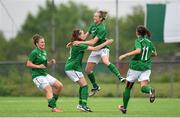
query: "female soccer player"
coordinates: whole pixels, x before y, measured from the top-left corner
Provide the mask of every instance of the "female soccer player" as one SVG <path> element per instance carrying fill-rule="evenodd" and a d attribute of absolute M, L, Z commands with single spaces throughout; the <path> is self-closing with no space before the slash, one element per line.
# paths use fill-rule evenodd
<path fill-rule="evenodd" d="M 102 59 L 102 62 L 107 66 L 110 71 L 114 74 L 123 82 L 124 80 L 116 66 L 109 61 L 109 47 L 107 46 L 105 46 L 100 49 L 101 50 L 96 51 L 92 51 L 89 57 L 87 63 L 86 68 L 85 70 L 88 75 L 88 77 L 93 86 L 93 88 L 90 93 L 89 96 L 93 96 L 96 92 L 100 90 L 100 88 L 97 84 L 95 80 L 95 77 L 93 71 L 95 65 L 99 63 L 100 59 Z M 88 31 L 85 35 L 85 39 L 91 34 L 93 38 L 94 39 L 92 39 L 88 41 L 77 41 L 73 43 L 76 45 L 81 44 L 85 44 L 97 46 L 97 45 L 101 44 L 106 41 L 106 28 L 103 22 L 106 18 L 107 16 L 107 12 L 103 11 L 97 11 L 94 15 L 93 19 L 94 21 L 90 26 Z"/>
<path fill-rule="evenodd" d="M 90 108 L 88 107 L 87 107 L 88 89 L 87 83 L 82 72 L 82 61 L 85 49 L 86 50 L 95 51 L 100 49 L 105 46 L 112 43 L 112 40 L 108 40 L 101 44 L 95 47 L 89 46 L 85 44 L 81 44 L 76 46 L 74 45 L 73 44 L 74 41 L 80 41 L 84 40 L 84 35 L 85 35 L 83 31 L 78 29 L 75 29 L 72 34 L 72 38 L 71 42 L 66 46 L 70 47 L 70 55 L 65 65 L 65 71 L 69 78 L 73 81 L 79 84 L 80 88 L 79 89 L 79 105 L 77 106 L 77 110 L 78 109 L 85 112 L 92 112 Z"/>
<path fill-rule="evenodd" d="M 50 61 L 47 61 L 47 54 L 45 50 L 45 41 L 43 37 L 37 34 L 33 36 L 33 42 L 36 47 L 31 53 L 28 58 L 28 60 L 26 64 L 27 67 L 31 68 L 31 70 L 33 81 L 37 87 L 39 89 L 45 92 L 47 100 L 48 100 L 48 107 L 52 108 L 52 112 L 62 112 L 62 110 L 56 107 L 56 101 L 58 100 L 58 96 L 61 91 L 63 87 L 62 83 L 47 73 L 47 66 L 50 64 L 54 64 L 56 63 L 55 59 L 51 59 Z"/>
<path fill-rule="evenodd" d="M 152 87 L 148 85 L 150 80 L 151 68 L 152 60 L 151 62 L 151 57 L 153 56 L 157 56 L 157 53 L 155 48 L 151 41 L 149 39 L 151 35 L 151 33 L 143 26 L 141 25 L 136 28 L 136 34 L 137 38 L 135 41 L 135 47 L 133 51 L 127 53 L 120 56 L 119 59 L 122 60 L 128 57 L 133 56 L 130 61 L 129 69 L 127 75 L 126 82 L 126 86 L 125 90 L 123 94 L 123 103 L 122 107 L 120 104 L 118 107 L 121 112 L 122 110 L 122 113 L 126 113 L 127 109 L 128 102 L 130 97 L 130 93 L 134 83 L 137 78 L 141 85 L 141 91 L 144 93 L 149 94 L 151 104 L 155 99 L 155 91 Z"/>

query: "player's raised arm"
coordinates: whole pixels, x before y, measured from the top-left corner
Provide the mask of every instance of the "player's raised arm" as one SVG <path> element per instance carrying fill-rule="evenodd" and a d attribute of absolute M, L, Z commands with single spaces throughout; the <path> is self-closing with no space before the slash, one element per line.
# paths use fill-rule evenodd
<path fill-rule="evenodd" d="M 113 40 L 111 39 L 107 40 L 105 40 L 107 41 L 99 45 L 94 47 L 90 46 L 89 45 L 87 50 L 94 51 L 100 50 L 102 48 L 107 45 L 108 45 L 112 44 Z"/>
<path fill-rule="evenodd" d="M 46 68 L 46 66 L 42 64 L 38 65 L 37 64 L 33 64 L 29 59 L 26 63 L 26 66 L 30 68 Z"/>
<path fill-rule="evenodd" d="M 130 52 L 124 54 L 120 56 L 119 55 L 119 60 L 122 60 L 130 56 L 134 56 L 135 55 L 140 54 L 141 50 L 142 49 L 138 48 L 137 49 Z"/>
<path fill-rule="evenodd" d="M 89 45 L 93 45 L 100 39 L 98 37 L 94 37 L 96 38 L 86 41 L 75 41 L 74 40 L 73 45 L 85 44 Z"/>

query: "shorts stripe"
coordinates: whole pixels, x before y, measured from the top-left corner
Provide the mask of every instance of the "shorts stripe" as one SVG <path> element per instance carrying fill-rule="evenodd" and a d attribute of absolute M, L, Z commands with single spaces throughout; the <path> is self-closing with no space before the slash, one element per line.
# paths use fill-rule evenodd
<path fill-rule="evenodd" d="M 35 78 L 36 81 L 40 84 L 41 84 L 38 80 L 38 78 Z"/>
<path fill-rule="evenodd" d="M 80 79 L 80 78 L 76 71 L 74 71 L 74 72 L 79 79 Z"/>

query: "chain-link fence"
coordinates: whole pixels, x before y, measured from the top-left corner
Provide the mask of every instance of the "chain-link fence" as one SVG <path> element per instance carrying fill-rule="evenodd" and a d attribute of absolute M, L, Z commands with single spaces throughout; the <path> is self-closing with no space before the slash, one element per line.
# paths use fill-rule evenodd
<path fill-rule="evenodd" d="M 0 95 L 3 96 L 39 96 L 43 93 L 39 91 L 33 83 L 31 76 L 30 71 L 31 70 L 26 67 L 24 62 L 0 62 Z M 157 61 L 153 63 L 151 79 L 151 85 L 155 88 L 157 92 L 157 96 L 162 97 L 180 97 L 180 93 L 178 91 L 180 88 L 180 62 L 178 61 Z M 112 74 L 104 64 L 100 63 L 100 64 L 96 65 L 94 70 L 97 82 L 101 87 L 102 89 L 97 96 L 111 97 L 116 96 L 122 96 L 122 92 L 124 89 L 125 85 L 119 82 L 117 78 Z M 64 88 L 61 95 L 64 96 L 77 96 L 78 94 L 78 85 L 74 83 L 65 75 L 64 68 L 65 63 L 63 62 L 59 62 L 53 67 L 53 66 L 49 67 L 49 73 L 58 79 L 64 84 Z M 123 76 L 126 76 L 126 73 L 128 69 L 128 64 L 129 63 L 125 62 L 124 63 L 120 63 L 116 64 L 120 69 L 121 72 Z M 135 85 L 133 88 L 133 96 L 143 97 L 143 95 L 140 91 L 140 86 L 137 81 Z M 89 89 L 91 89 L 91 85 L 85 73 L 84 74 L 89 84 Z M 84 65 L 85 67 L 85 62 Z"/>

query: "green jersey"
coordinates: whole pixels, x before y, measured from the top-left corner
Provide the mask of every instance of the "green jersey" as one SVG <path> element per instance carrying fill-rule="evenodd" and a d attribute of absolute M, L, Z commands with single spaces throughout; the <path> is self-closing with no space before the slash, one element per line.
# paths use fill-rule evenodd
<path fill-rule="evenodd" d="M 130 59 L 130 68 L 134 70 L 143 71 L 151 69 L 152 62 L 151 57 L 152 54 L 155 50 L 155 48 L 151 41 L 148 38 L 144 37 L 139 37 L 139 38 L 135 40 L 135 47 L 133 48 L 138 49 L 138 48 L 141 49 L 141 53 L 137 55 L 136 55 Z"/>
<path fill-rule="evenodd" d="M 106 40 L 105 36 L 106 38 L 106 32 L 107 34 L 106 29 L 106 28 L 104 24 L 102 23 L 98 24 L 94 23 L 92 23 L 89 28 L 89 31 L 88 29 L 89 34 L 91 34 L 93 38 L 98 37 L 99 40 L 93 45 L 95 46 L 99 45 L 105 42 Z M 109 48 L 109 46 L 104 46 L 106 47 L 102 47 L 105 48 Z"/>
<path fill-rule="evenodd" d="M 77 71 L 82 72 L 82 60 L 84 55 L 84 51 L 87 50 L 88 46 L 88 45 L 85 44 L 81 44 L 77 46 L 72 46 L 70 49 L 70 56 L 67 61 L 65 65 L 65 71 L 72 70 L 73 70 Z"/>
<path fill-rule="evenodd" d="M 46 66 L 47 66 L 47 55 L 46 51 L 42 50 L 38 49 L 40 48 L 35 48 L 31 53 L 28 58 L 29 60 L 30 61 L 34 64 L 38 65 L 42 64 Z M 31 69 L 32 77 L 33 78 L 40 76 L 46 76 L 47 74 L 47 69 L 45 68 L 33 68 Z"/>

